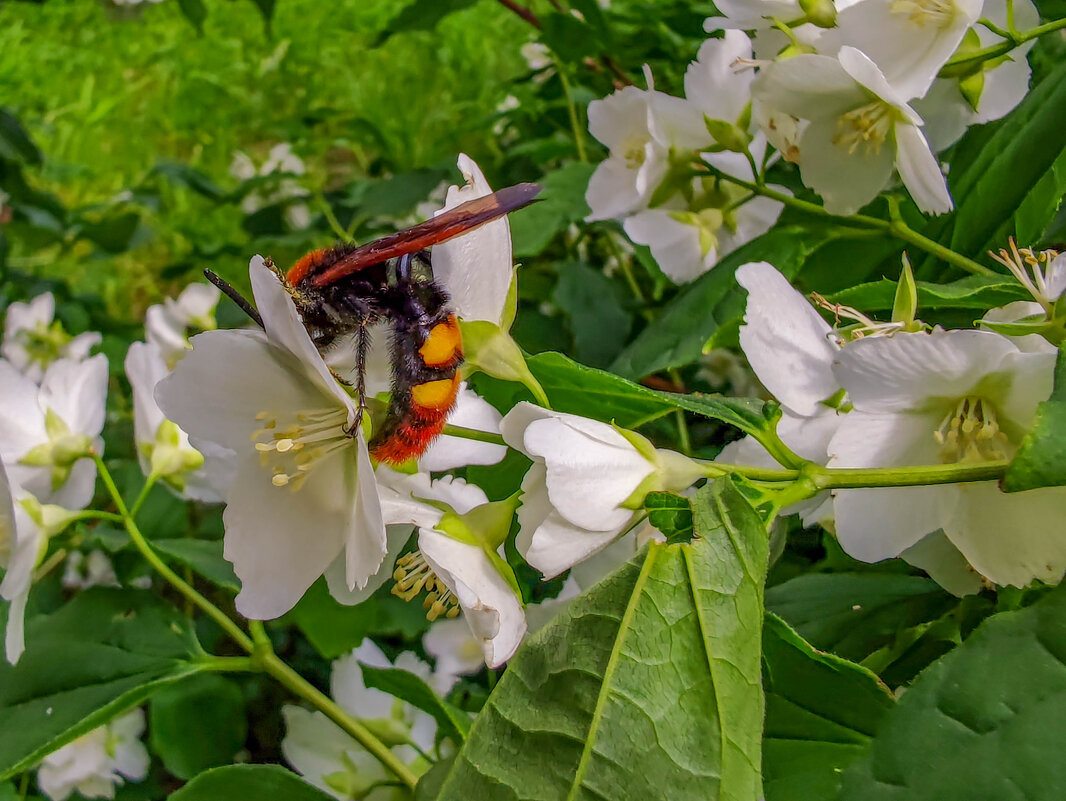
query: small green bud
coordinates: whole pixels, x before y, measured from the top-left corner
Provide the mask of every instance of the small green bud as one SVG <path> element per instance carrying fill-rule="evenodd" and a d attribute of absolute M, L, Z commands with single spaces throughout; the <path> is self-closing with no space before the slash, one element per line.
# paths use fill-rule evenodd
<path fill-rule="evenodd" d="M 821 28 L 831 28 L 835 26 L 837 14 L 836 8 L 832 0 L 800 0 L 799 5 L 806 15 L 807 21 Z"/>

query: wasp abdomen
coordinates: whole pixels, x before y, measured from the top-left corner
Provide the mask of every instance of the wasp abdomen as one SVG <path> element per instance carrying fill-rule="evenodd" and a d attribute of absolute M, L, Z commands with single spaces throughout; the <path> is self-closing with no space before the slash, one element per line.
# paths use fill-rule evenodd
<path fill-rule="evenodd" d="M 383 424 L 370 443 L 371 454 L 378 460 L 391 464 L 399 464 L 420 456 L 443 429 L 449 413 L 455 404 L 460 382 L 458 370 L 463 360 L 461 336 L 456 318 L 442 309 L 446 316 L 438 322 L 410 324 L 410 320 L 396 320 L 392 348 L 393 386 L 389 409 Z"/>

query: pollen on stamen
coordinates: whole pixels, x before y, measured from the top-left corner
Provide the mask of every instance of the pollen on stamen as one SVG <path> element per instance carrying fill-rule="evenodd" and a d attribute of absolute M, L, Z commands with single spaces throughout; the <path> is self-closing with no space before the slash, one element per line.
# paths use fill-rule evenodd
<path fill-rule="evenodd" d="M 391 592 L 406 601 L 412 600 L 424 590 L 428 593 L 423 601 L 423 608 L 427 610 L 427 619 L 432 622 L 442 615 L 454 619 L 459 613 L 458 599 L 433 571 L 423 557 L 420 551 L 414 551 L 400 558 L 393 574 L 395 582 Z"/>

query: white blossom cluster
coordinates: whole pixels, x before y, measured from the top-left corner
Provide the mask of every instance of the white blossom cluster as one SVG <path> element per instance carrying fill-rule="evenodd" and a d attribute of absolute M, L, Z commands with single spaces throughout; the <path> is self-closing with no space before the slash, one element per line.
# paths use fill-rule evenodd
<path fill-rule="evenodd" d="M 749 189 L 757 183 L 779 194 L 790 194 L 784 187 L 763 184 L 766 168 L 780 158 L 797 164 L 802 182 L 820 195 L 829 214 L 852 215 L 899 180 L 922 211 L 941 215 L 954 207 L 936 155 L 959 139 L 969 125 L 999 119 L 1027 95 L 1030 70 L 1026 57 L 1032 39 L 1003 57 L 952 68 L 948 62 L 1002 41 L 1007 22 L 1007 0 L 745 0 L 726 0 L 716 4 L 723 15 L 706 20 L 705 29 L 716 36 L 705 41 L 684 77 L 684 99 L 656 90 L 647 71 L 647 90 L 629 86 L 589 105 L 589 131 L 609 149 L 609 157 L 598 166 L 588 186 L 589 220 L 619 219 L 632 241 L 649 246 L 661 269 L 677 283 L 688 282 L 715 265 L 721 257 L 768 230 L 777 220 L 783 204 Z M 1032 28 L 1040 21 L 1032 0 L 1015 0 L 1011 23 L 1016 31 Z"/>
<path fill-rule="evenodd" d="M 306 203 L 300 200 L 310 195 L 294 177 L 284 177 L 252 189 L 242 198 L 241 207 L 243 212 L 250 215 L 265 207 L 287 201 L 283 214 L 286 225 L 293 230 L 307 229 L 311 221 L 310 211 Z M 234 152 L 229 174 L 242 181 L 282 174 L 301 176 L 306 172 L 305 162 L 293 151 L 291 143 L 274 144 L 263 163 L 258 164 L 247 154 L 242 151 Z"/>
<path fill-rule="evenodd" d="M 846 308 L 832 307 L 838 315 L 860 320 L 859 325 L 835 330 L 777 270 L 763 261 L 739 267 L 736 277 L 749 294 L 740 343 L 757 377 L 780 401 L 784 413 L 777 430 L 782 439 L 798 456 L 831 468 L 884 468 L 945 464 L 975 465 L 1012 458 L 1035 419 L 1038 404 L 1051 393 L 1057 349 L 1039 333 L 1008 337 L 993 330 L 997 323 L 1044 315 L 1039 297 L 1057 299 L 1066 291 L 1066 255 L 1046 260 L 1046 271 L 1028 254 L 1040 283 L 1034 301 L 1014 303 L 986 314 L 981 328 L 960 330 L 876 324 Z M 1036 580 L 1057 584 L 1066 572 L 1066 488 L 1056 487 L 1005 494 L 993 480 L 970 483 L 835 490 L 795 506 L 806 523 L 820 523 L 834 531 L 845 552 L 868 563 L 898 556 L 925 570 L 944 587 L 960 595 L 978 591 L 985 584 L 1025 586 Z M 726 447 L 718 459 L 724 462 L 773 467 L 780 465 L 750 436 Z M 1021 258 L 1015 266 L 1025 273 Z"/>

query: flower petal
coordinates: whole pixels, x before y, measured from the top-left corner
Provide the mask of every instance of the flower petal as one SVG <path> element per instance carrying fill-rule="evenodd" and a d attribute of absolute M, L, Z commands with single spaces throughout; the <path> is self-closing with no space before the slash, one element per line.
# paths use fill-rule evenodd
<path fill-rule="evenodd" d="M 345 546 L 345 572 L 346 582 L 349 590 L 366 587 L 370 577 L 378 572 L 383 563 L 388 550 L 385 526 L 372 466 L 365 438 L 360 428 L 355 436 L 356 462 L 356 492 L 352 501 L 355 505 L 354 513 L 350 517 Z"/>
<path fill-rule="evenodd" d="M 947 187 L 946 180 L 939 165 L 921 131 L 913 125 L 898 123 L 894 128 L 897 146 L 896 167 L 903 183 L 920 209 L 926 213 L 939 214 L 950 212 L 954 205 Z"/>
<path fill-rule="evenodd" d="M 524 636 L 527 628 L 520 600 L 511 587 L 479 547 L 460 542 L 430 529 L 419 529 L 419 548 L 426 561 L 436 574 L 457 597 L 471 631 L 480 641 L 485 662 L 490 667 L 497 668 L 513 656 Z"/>
<path fill-rule="evenodd" d="M 834 141 L 838 132 L 838 122 L 835 116 L 812 121 L 802 133 L 799 142 L 801 176 L 805 184 L 822 196 L 826 210 L 835 215 L 851 215 L 871 201 L 885 188 L 891 178 L 895 159 L 895 148 L 887 141 L 877 150 L 862 144 L 850 153 L 846 142 L 838 145 Z"/>

